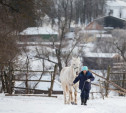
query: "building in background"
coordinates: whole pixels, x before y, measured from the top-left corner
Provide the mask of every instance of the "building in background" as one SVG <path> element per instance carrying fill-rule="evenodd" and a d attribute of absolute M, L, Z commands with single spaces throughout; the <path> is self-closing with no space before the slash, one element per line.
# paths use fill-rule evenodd
<path fill-rule="evenodd" d="M 90 69 L 100 70 L 105 69 L 103 70 L 107 70 L 108 66 L 113 66 L 113 63 L 119 61 L 117 60 L 121 59 L 121 56 L 117 53 L 94 53 L 90 52 L 92 53 L 87 52 L 83 57 L 83 65 L 87 65 Z"/>
<path fill-rule="evenodd" d="M 110 15 L 116 17 L 126 19 L 126 1 L 122 0 L 108 0 L 106 3 L 106 15 Z"/>
<path fill-rule="evenodd" d="M 47 41 L 52 40 L 56 40 L 58 36 L 58 32 L 49 26 L 45 26 L 41 27 L 29 27 L 24 30 L 21 32 L 20 31 L 19 37 L 20 41 L 34 42 L 38 42 L 46 40 Z"/>

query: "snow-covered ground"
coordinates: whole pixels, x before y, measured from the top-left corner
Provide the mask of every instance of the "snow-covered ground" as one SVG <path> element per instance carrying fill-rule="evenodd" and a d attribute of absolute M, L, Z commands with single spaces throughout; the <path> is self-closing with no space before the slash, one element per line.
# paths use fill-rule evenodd
<path fill-rule="evenodd" d="M 80 99 L 78 94 L 78 105 L 64 105 L 63 102 L 63 95 L 58 96 L 58 98 L 42 97 L 25 97 L 21 96 L 13 97 L 9 97 L 0 95 L 0 113 L 126 113 L 126 97 L 113 97 L 105 98 L 105 100 L 101 99 L 96 99 L 92 100 L 90 99 L 87 106 L 81 105 L 80 104 Z"/>

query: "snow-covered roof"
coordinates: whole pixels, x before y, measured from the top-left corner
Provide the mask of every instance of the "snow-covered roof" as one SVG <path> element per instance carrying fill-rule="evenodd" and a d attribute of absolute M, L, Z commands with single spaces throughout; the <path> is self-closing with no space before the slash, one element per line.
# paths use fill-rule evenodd
<path fill-rule="evenodd" d="M 86 54 L 85 52 L 85 57 L 96 57 L 99 58 L 97 57 L 102 58 L 112 58 L 117 55 L 119 54 L 115 53 L 95 53 L 87 52 Z"/>
<path fill-rule="evenodd" d="M 82 33 L 93 33 L 91 34 L 98 33 L 105 33 L 107 31 L 103 30 L 83 30 L 79 32 Z"/>
<path fill-rule="evenodd" d="M 96 34 L 96 37 L 107 38 L 112 38 L 112 35 L 110 34 Z"/>
<path fill-rule="evenodd" d="M 109 17 L 111 17 L 122 20 L 122 21 L 126 21 L 125 19 L 114 16 L 108 16 L 110 15 L 106 16 L 102 16 L 98 18 L 94 19 L 94 21 L 98 21 L 97 20 Z M 108 27 L 111 28 L 113 27 Z M 107 28 L 107 27 L 106 26 L 106 28 Z"/>
<path fill-rule="evenodd" d="M 57 35 L 59 33 L 57 31 L 53 30 L 53 28 L 46 26 L 44 27 L 29 27 L 25 29 L 25 30 L 20 33 L 20 35 L 35 35 L 48 34 L 52 35 L 53 34 Z"/>
<path fill-rule="evenodd" d="M 89 23 L 85 28 L 85 30 L 103 30 L 103 27 L 95 21 L 93 21 Z"/>
<path fill-rule="evenodd" d="M 112 30 L 115 28 L 113 27 L 104 27 L 104 29 L 105 29 L 108 30 L 106 29 Z"/>
<path fill-rule="evenodd" d="M 114 7 L 126 7 L 126 2 L 121 0 L 117 0 L 113 1 L 108 1 L 105 3 L 109 6 Z"/>
<path fill-rule="evenodd" d="M 74 39 L 75 35 L 75 33 L 73 32 L 69 32 L 65 34 L 65 38 L 72 39 Z"/>

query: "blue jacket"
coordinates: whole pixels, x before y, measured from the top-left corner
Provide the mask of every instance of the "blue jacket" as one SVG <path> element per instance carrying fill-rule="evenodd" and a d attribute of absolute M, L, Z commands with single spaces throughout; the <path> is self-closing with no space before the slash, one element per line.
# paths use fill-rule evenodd
<path fill-rule="evenodd" d="M 94 79 L 94 77 L 91 72 L 87 71 L 85 75 L 83 72 L 84 71 L 81 71 L 78 76 L 77 76 L 73 82 L 74 84 L 78 82 L 79 80 L 79 89 L 82 90 L 90 90 L 91 88 L 91 82 L 88 82 L 85 80 L 90 79 L 92 82 Z"/>

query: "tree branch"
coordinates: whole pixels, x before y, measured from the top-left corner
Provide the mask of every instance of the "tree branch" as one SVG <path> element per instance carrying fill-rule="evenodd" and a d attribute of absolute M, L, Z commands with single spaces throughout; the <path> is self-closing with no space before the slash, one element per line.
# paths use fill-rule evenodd
<path fill-rule="evenodd" d="M 36 50 L 39 56 L 36 55 L 35 57 L 41 59 L 46 60 L 55 64 L 57 64 L 57 63 L 53 61 L 48 58 L 41 57 L 37 48 L 36 49 Z"/>
<path fill-rule="evenodd" d="M 0 0 L 0 3 L 1 5 L 9 8 L 16 12 L 19 12 L 17 9 L 8 4 L 3 2 L 3 0 Z"/>

